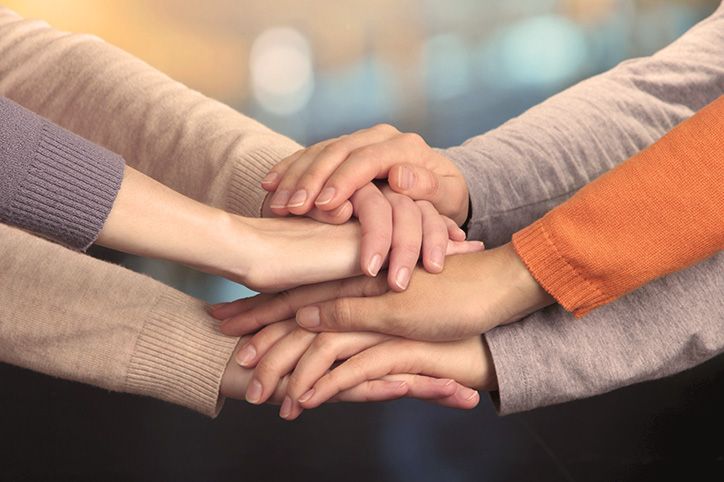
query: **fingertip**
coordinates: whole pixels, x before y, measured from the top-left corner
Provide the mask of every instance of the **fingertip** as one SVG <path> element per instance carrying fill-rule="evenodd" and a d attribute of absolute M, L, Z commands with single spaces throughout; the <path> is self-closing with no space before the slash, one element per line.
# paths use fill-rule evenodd
<path fill-rule="evenodd" d="M 236 353 L 235 358 L 236 362 L 241 366 L 247 368 L 252 368 L 255 364 L 255 360 L 257 355 L 257 351 L 253 344 L 250 343 L 245 345 Z"/>
<path fill-rule="evenodd" d="M 281 176 L 276 172 L 269 172 L 260 182 L 262 188 L 270 192 L 275 191 Z"/>
<path fill-rule="evenodd" d="M 296 322 L 304 328 L 311 330 L 319 329 L 321 322 L 321 312 L 319 307 L 315 306 L 308 306 L 302 308 L 297 311 L 296 316 Z"/>

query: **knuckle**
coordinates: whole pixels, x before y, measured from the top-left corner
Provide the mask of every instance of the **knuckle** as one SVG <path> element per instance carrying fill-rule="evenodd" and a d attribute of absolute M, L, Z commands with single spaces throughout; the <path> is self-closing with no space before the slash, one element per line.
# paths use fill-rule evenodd
<path fill-rule="evenodd" d="M 413 259 L 417 259 L 420 253 L 420 244 L 406 241 L 405 242 L 401 242 L 395 245 L 394 249 L 398 255 L 401 255 L 407 258 Z"/>
<path fill-rule="evenodd" d="M 349 151 L 346 140 L 342 139 L 330 143 L 323 147 L 320 154 L 323 154 L 327 156 L 346 156 Z"/>
<path fill-rule="evenodd" d="M 408 144 L 412 146 L 419 147 L 428 146 L 422 136 L 417 133 L 410 132 L 408 133 L 401 134 L 402 139 Z"/>
<path fill-rule="evenodd" d="M 395 127 L 387 123 L 379 123 L 374 126 L 373 129 L 379 132 L 384 133 L 395 133 L 399 132 Z"/>
<path fill-rule="evenodd" d="M 332 319 L 332 323 L 339 326 L 343 326 L 349 323 L 351 316 L 351 307 L 349 301 L 345 298 L 341 298 L 343 299 L 338 299 L 333 303 L 331 313 Z"/>

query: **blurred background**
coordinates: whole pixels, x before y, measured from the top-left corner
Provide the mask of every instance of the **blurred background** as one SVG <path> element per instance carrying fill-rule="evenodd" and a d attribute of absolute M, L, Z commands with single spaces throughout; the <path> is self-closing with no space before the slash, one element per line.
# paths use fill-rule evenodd
<path fill-rule="evenodd" d="M 719 1 L 609 0 L 340 0 L 233 1 L 229 0 L 10 0 L 3 3 L 26 17 L 38 17 L 61 29 L 95 34 L 132 53 L 189 86 L 226 103 L 306 145 L 383 121 L 423 135 L 432 146 L 447 147 L 497 126 L 573 83 L 611 68 L 623 59 L 648 55 L 665 46 L 715 9 Z M 472 413 L 459 413 L 409 400 L 369 406 L 329 406 L 307 414 L 292 425 L 279 420 L 273 407 L 253 408 L 232 401 L 213 423 L 177 407 L 48 378 L 2 365 L 0 375 L 8 388 L 0 396 L 3 433 L 0 480 L 201 480 L 369 480 L 382 481 L 565 480 L 724 480 L 722 356 L 706 365 L 666 380 L 640 385 L 595 398 L 500 419 L 487 399 Z M 251 294 L 243 287 L 173 265 L 96 250 L 92 254 L 127 265 L 213 303 Z"/>

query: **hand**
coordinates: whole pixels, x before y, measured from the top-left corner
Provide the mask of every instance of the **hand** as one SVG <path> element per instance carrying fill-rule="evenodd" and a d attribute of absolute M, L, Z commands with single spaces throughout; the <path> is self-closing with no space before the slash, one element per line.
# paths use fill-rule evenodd
<path fill-rule="evenodd" d="M 276 191 L 271 201 L 272 209 L 278 214 L 306 214 L 315 207 L 322 211 L 331 211 L 338 208 L 351 198 L 353 193 L 374 179 L 386 178 L 392 190 L 416 200 L 429 200 L 440 213 L 451 218 L 459 225 L 466 219 L 468 211 L 468 189 L 462 174 L 450 160 L 428 146 L 419 135 L 412 133 L 401 133 L 393 126 L 382 124 L 318 144 L 297 152 L 274 166 L 262 182 L 263 188 L 271 192 Z"/>
<path fill-rule="evenodd" d="M 359 275 L 360 239 L 362 235 L 357 222 L 337 226 L 315 222 L 309 219 L 263 219 L 245 218 L 199 203 L 176 192 L 127 166 L 118 197 L 98 238 L 98 244 L 136 255 L 159 258 L 182 263 L 202 271 L 223 276 L 260 291 L 279 290 L 299 285 Z M 480 244 L 448 241 L 447 229 L 444 236 L 449 252 L 481 249 Z"/>
<path fill-rule="evenodd" d="M 369 333 L 327 333 L 317 334 L 299 328 L 293 320 L 272 324 L 259 332 L 237 352 L 236 360 L 245 367 L 256 367 L 245 398 L 251 403 L 260 404 L 268 400 L 286 380 L 285 386 L 286 394 L 280 410 L 280 417 L 291 420 L 299 416 L 301 409 L 297 401 L 335 362 L 357 354 L 362 351 L 393 339 L 387 336 Z M 360 381 L 355 387 L 379 380 L 402 381 L 398 376 L 403 376 L 411 391 L 406 395 L 457 408 L 472 408 L 480 401 L 476 392 L 448 379 L 437 380 L 417 379 L 417 372 L 390 371 L 379 376 Z M 474 379 L 467 375 L 466 379 Z"/>
<path fill-rule="evenodd" d="M 307 352 L 291 376 L 291 380 L 299 380 L 299 386 L 311 387 L 296 401 L 305 409 L 314 408 L 343 392 L 368 380 L 399 373 L 412 373 L 449 378 L 464 386 L 476 389 L 491 390 L 496 389 L 497 385 L 492 358 L 483 336 L 475 336 L 462 341 L 436 343 L 415 341 L 398 338 L 394 338 L 369 348 L 353 356 L 323 376 L 336 349 L 334 338 L 314 351 Z M 471 388 L 458 388 L 451 397 L 443 398 L 445 402 L 452 400 L 461 405 L 469 404 L 465 408 L 472 408 L 479 403 L 479 394 Z"/>
<path fill-rule="evenodd" d="M 275 194 L 266 198 L 263 211 L 265 216 L 273 215 L 303 214 L 324 222 L 339 223 L 347 220 L 339 212 L 357 215 L 365 235 L 362 240 L 360 261 L 362 272 L 375 277 L 392 244 L 388 274 L 390 288 L 397 291 L 404 290 L 400 282 L 408 279 L 420 248 L 420 235 L 404 225 L 419 215 L 409 207 L 415 199 L 423 214 L 423 264 L 428 272 L 441 272 L 444 262 L 444 224 L 454 225 L 455 221 L 444 215 L 442 221 L 437 220 L 438 210 L 445 208 L 456 216 L 458 225 L 466 218 L 468 207 L 467 187 L 462 176 L 452 162 L 430 148 L 415 134 L 401 134 L 391 126 L 381 125 L 343 137 L 322 142 L 296 153 L 275 166 L 262 182 L 262 187 Z M 330 174 L 330 181 L 350 187 L 347 197 L 331 204 L 319 203 L 316 207 L 312 201 Z M 375 165 L 381 158 L 368 158 L 374 152 L 368 147 L 373 146 L 389 155 L 389 161 L 405 162 L 409 158 L 417 165 Z M 382 191 L 368 181 L 389 176 L 387 191 L 401 193 L 394 196 Z M 465 234 L 449 225 L 450 239 L 463 240 Z M 356 169 L 355 162 L 365 169 Z M 396 154 L 408 156 L 394 158 Z M 435 167 L 429 169 L 422 165 Z"/>
<path fill-rule="evenodd" d="M 302 287 L 274 296 L 262 296 L 238 301 L 218 307 L 211 315 L 227 320 L 220 327 L 224 333 L 235 335 L 250 333 L 265 325 L 296 316 L 297 323 L 311 331 L 368 331 L 421 340 L 437 341 L 458 340 L 481 334 L 498 325 L 518 320 L 530 313 L 550 304 L 554 301 L 537 283 L 520 260 L 511 245 L 483 252 L 451 256 L 443 273 L 432 275 L 420 270 L 414 275 L 408 290 L 402 293 L 389 292 L 379 279 L 357 278 Z"/>
<path fill-rule="evenodd" d="M 390 288 L 396 291 L 403 291 L 408 285 L 410 276 L 420 256 L 427 271 L 433 273 L 442 272 L 446 255 L 482 250 L 482 244 L 475 242 L 465 243 L 465 233 L 449 217 L 440 215 L 429 201 L 413 201 L 408 197 L 395 192 L 387 186 L 380 188 L 372 183 L 368 183 L 353 194 L 350 201 L 331 211 L 327 212 L 314 208 L 307 214 L 312 218 L 335 224 L 346 221 L 344 213 L 354 214 L 359 220 L 362 232 L 360 262 L 361 271 L 369 276 L 376 276 L 384 264 L 389 252 L 388 281 Z M 269 214 L 265 207 L 264 214 Z M 269 204 L 268 198 L 264 206 Z"/>
<path fill-rule="evenodd" d="M 330 400 L 334 402 L 366 402 L 391 400 L 403 397 L 408 397 L 429 400 L 436 400 L 442 404 L 453 407 L 465 408 L 471 405 L 471 400 L 462 400 L 460 394 L 454 393 L 450 396 L 451 391 L 456 391 L 457 385 L 450 383 L 446 385 L 438 379 L 421 375 L 405 374 L 383 376 L 378 379 L 365 381 L 347 390 L 341 392 Z M 252 370 L 241 366 L 235 361 L 239 356 L 239 348 L 245 346 L 249 341 L 249 337 L 240 339 L 236 353 L 229 361 L 221 380 L 220 391 L 221 396 L 244 400 L 252 377 Z M 290 375 L 283 376 L 272 393 L 265 398 L 269 403 L 280 404 L 286 399 L 287 387 L 290 381 Z M 289 406 L 291 399 L 286 403 Z"/>

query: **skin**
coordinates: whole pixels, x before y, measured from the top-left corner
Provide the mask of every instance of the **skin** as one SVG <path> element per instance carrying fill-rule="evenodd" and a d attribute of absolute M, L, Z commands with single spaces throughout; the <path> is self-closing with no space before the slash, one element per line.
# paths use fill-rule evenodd
<path fill-rule="evenodd" d="M 227 334 L 243 335 L 258 330 L 261 326 L 295 317 L 298 324 L 309 331 L 320 332 L 366 331 L 425 341 L 447 341 L 460 340 L 479 335 L 499 325 L 515 321 L 550 304 L 554 301 L 536 282 L 509 244 L 502 247 L 481 252 L 451 256 L 443 273 L 434 275 L 418 268 L 408 289 L 401 293 L 389 291 L 383 280 L 361 277 L 302 287 L 273 296 L 261 296 L 224 305 L 212 315 L 226 319 L 221 328 Z"/>
<path fill-rule="evenodd" d="M 365 235 L 358 223 L 346 223 L 342 225 L 325 224 L 308 219 L 260 219 L 240 217 L 195 201 L 174 191 L 130 167 L 126 167 L 119 193 L 97 241 L 101 245 L 132 254 L 175 261 L 209 273 L 220 275 L 259 291 L 277 291 L 301 285 L 359 275 L 360 238 Z M 444 238 L 448 253 L 482 250 L 481 244 L 450 240 L 448 226 L 440 216 L 429 209 L 424 217 L 418 206 L 414 204 L 409 207 L 408 217 L 412 221 L 400 221 L 408 229 L 413 230 L 418 234 L 417 246 L 426 244 L 421 234 L 423 222 L 438 222 L 438 230 L 434 234 L 438 240 Z"/>
<path fill-rule="evenodd" d="M 406 373 L 404 374 L 391 374 L 375 379 L 366 380 L 351 388 L 343 390 L 331 398 L 329 402 L 367 402 L 391 400 L 406 397 L 424 400 L 450 407 L 464 409 L 471 408 L 478 403 L 471 398 L 469 389 L 448 379 L 440 379 L 416 374 Z M 233 361 L 239 357 L 237 353 L 229 362 L 221 380 L 220 391 L 221 396 L 241 400 L 247 396 L 253 375 L 253 370 L 242 366 Z M 282 405 L 281 412 L 285 412 L 291 401 L 287 391 L 292 379 L 288 374 L 280 377 L 272 390 L 265 394 L 264 402 Z M 237 349 L 249 343 L 249 337 L 240 339 Z"/>
<path fill-rule="evenodd" d="M 417 261 L 415 251 L 419 251 L 419 233 L 409 227 L 411 205 L 417 202 L 423 213 L 434 210 L 442 214 L 453 224 L 461 225 L 468 213 L 468 190 L 463 176 L 451 161 L 429 147 L 419 135 L 400 132 L 392 126 L 381 124 L 352 134 L 322 142 L 300 151 L 283 160 L 271 170 L 262 182 L 262 187 L 272 193 L 266 204 L 270 212 L 279 216 L 291 214 L 312 216 L 320 220 L 320 213 L 335 213 L 350 201 L 366 235 L 362 241 L 362 250 L 360 260 L 362 273 L 375 277 L 380 266 L 379 260 L 390 254 L 388 281 L 390 288 L 397 291 L 405 290 Z M 428 272 L 439 273 L 444 265 L 445 239 L 430 233 L 442 232 L 441 222 L 423 222 L 423 265 Z M 386 178 L 389 186 L 381 190 L 370 181 Z M 401 196 L 390 196 L 386 189 Z M 390 214 L 395 222 L 390 223 Z"/>

